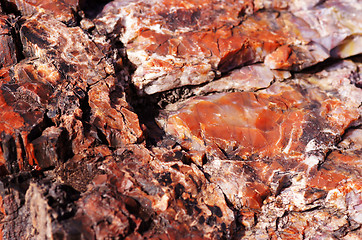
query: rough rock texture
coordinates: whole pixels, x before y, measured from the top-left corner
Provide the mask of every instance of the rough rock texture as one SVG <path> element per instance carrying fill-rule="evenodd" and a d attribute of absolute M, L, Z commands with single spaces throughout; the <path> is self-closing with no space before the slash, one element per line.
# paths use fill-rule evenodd
<path fill-rule="evenodd" d="M 7 10 L 13 11 L 19 13 L 23 16 L 29 16 L 34 14 L 38 12 L 45 12 L 52 15 L 56 19 L 70 25 L 75 25 L 77 20 L 75 12 L 78 10 L 79 2 L 78 0 L 66 0 L 68 1 L 60 0 L 54 0 L 56 1 L 46 0 L 3 0 L 2 3 L 2 7 Z"/>
<path fill-rule="evenodd" d="M 126 46 L 129 59 L 137 68 L 133 76 L 132 81 L 139 90 L 147 94 L 151 94 L 186 85 L 196 85 L 210 81 L 219 74 L 241 66 L 264 61 L 269 68 L 274 69 L 300 70 L 324 60 L 331 55 L 345 57 L 361 53 L 360 44 L 361 25 L 357 18 L 361 3 L 355 2 L 329 1 L 318 5 L 318 8 L 294 10 L 292 13 L 266 7 L 266 11 L 258 12 L 259 8 L 263 8 L 267 6 L 255 4 L 250 1 L 200 1 L 188 0 L 183 2 L 175 1 L 114 1 L 105 7 L 101 16 L 97 21 L 97 27 L 109 34 L 116 35 Z"/>
<path fill-rule="evenodd" d="M 362 5 L 360 0 L 345 1 L 337 0 L 318 1 L 243 0 L 127 1 L 83 1 L 63 0 L 55 1 L 1 0 L 0 37 L 0 239 L 362 239 L 362 75 L 361 40 L 362 22 L 359 17 Z"/>

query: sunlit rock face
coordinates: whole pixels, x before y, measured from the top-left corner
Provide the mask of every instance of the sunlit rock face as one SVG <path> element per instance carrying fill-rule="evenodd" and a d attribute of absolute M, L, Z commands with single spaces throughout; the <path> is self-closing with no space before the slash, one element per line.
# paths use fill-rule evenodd
<path fill-rule="evenodd" d="M 347 109 L 340 100 L 327 97 L 320 92 L 313 93 L 314 89 L 307 89 L 299 92 L 297 86 L 293 87 L 281 85 L 280 87 L 275 86 L 261 93 L 242 92 L 228 93 L 223 93 L 202 97 L 197 97 L 182 103 L 177 106 L 169 106 L 177 111 L 167 111 L 164 126 L 166 132 L 176 137 L 182 146 L 192 151 L 204 151 L 221 159 L 230 159 L 234 158 L 247 159 L 252 156 L 257 158 L 272 157 L 278 155 L 297 156 L 307 151 L 306 146 L 317 137 L 343 134 L 344 129 L 354 120 L 358 118 L 358 112 Z M 325 138 L 326 144 L 333 140 Z"/>
<path fill-rule="evenodd" d="M 0 7 L 0 239 L 274 239 L 362 239 L 362 77 L 360 0 L 290 0 L 190 0 L 180 1 L 153 0 L 149 1 L 133 0 L 52 0 L 2 0 Z"/>
<path fill-rule="evenodd" d="M 199 87 L 195 87 L 192 91 L 193 94 L 198 95 L 203 95 L 215 92 L 235 91 L 253 91 L 261 89 L 266 88 L 274 81 L 280 81 L 292 77 L 289 71 L 276 70 L 272 70 L 268 67 L 263 64 L 253 64 L 236 69 L 232 71 L 228 75 L 215 80 Z"/>
<path fill-rule="evenodd" d="M 353 3 L 330 1 L 320 4 L 314 1 L 307 7 L 297 1 L 285 4 L 269 3 L 265 1 L 219 1 L 212 2 L 206 1 L 193 1 L 154 1 L 147 3 L 140 1 L 114 1 L 105 7 L 97 21 L 97 27 L 100 31 L 117 36 L 126 45 L 129 58 L 137 68 L 132 80 L 136 87 L 143 93 L 151 94 L 187 85 L 195 85 L 210 81 L 220 74 L 241 66 L 265 61 L 266 66 L 272 69 L 299 70 L 308 67 L 324 60 L 331 55 L 345 57 L 360 53 L 359 43 L 361 26 L 350 24 L 356 20 L 358 10 L 353 9 Z M 258 12 L 259 8 L 268 10 L 263 12 Z M 287 8 L 292 9 L 292 13 L 286 12 Z"/>
<path fill-rule="evenodd" d="M 25 19 L 18 36 L 22 41 L 24 54 L 27 58 L 16 64 L 16 51 L 11 36 L 11 26 L 4 20 L 4 34 L 1 38 L 7 41 L 3 50 L 4 62 L 1 71 L 0 94 L 1 117 L 0 124 L 0 174 L 5 175 L 37 169 L 45 169 L 56 166 L 100 141 L 104 141 L 115 147 L 137 142 L 142 136 L 137 115 L 131 111 L 129 106 L 122 95 L 122 89 L 115 87 L 116 80 L 113 66 L 103 58 L 103 53 L 91 39 L 78 27 L 69 27 L 48 14 L 40 13 Z M 82 122 L 83 114 L 87 115 L 87 123 Z M 90 106 L 88 110 L 82 111 L 83 105 Z M 115 96 L 110 100 L 111 91 Z M 84 132 L 85 124 L 89 130 Z M 124 127 L 129 124 L 130 128 Z"/>
<path fill-rule="evenodd" d="M 310 186 L 316 184 L 315 188 L 336 187 L 339 181 L 347 177 L 337 169 L 330 172 L 322 170 L 317 171 L 317 166 L 324 161 L 324 155 L 343 133 L 348 126 L 359 118 L 359 113 L 338 98 L 330 97 L 320 90 L 301 80 L 298 84 L 275 84 L 271 87 L 258 93 L 246 92 L 222 93 L 201 97 L 196 97 L 181 103 L 169 106 L 160 118 L 160 123 L 168 134 L 174 137 L 189 154 L 192 161 L 203 168 L 209 177 L 210 181 L 219 185 L 231 203 L 238 208 L 247 207 L 258 209 L 262 207 L 265 199 L 272 194 L 279 194 L 282 188 L 288 185 L 294 175 L 302 174 L 303 178 L 308 179 Z"/>
<path fill-rule="evenodd" d="M 78 8 L 79 2 L 78 0 L 61 0 L 57 1 L 41 0 L 6 0 L 3 4 L 3 8 L 14 8 L 24 16 L 29 16 L 41 12 L 45 12 L 52 15 L 56 19 L 70 25 L 74 25 L 76 22 L 76 12 Z"/>

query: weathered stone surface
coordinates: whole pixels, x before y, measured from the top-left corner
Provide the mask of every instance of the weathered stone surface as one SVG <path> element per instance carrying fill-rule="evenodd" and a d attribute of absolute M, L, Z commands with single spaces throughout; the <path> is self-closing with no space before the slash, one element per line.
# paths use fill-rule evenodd
<path fill-rule="evenodd" d="M 10 23 L 11 23 L 12 19 L 9 17 L 5 15 L 0 14 L 0 64 L 0 68 L 6 67 L 11 65 L 17 62 L 17 57 L 16 48 L 13 37 L 13 29 Z"/>
<path fill-rule="evenodd" d="M 78 0 L 58 0 L 54 1 L 48 0 L 44 1 L 44 0 L 7 0 L 2 2 L 5 8 L 14 8 L 18 11 L 24 16 L 29 16 L 41 12 L 45 12 L 52 15 L 56 19 L 65 23 L 69 25 L 75 25 L 77 20 L 75 14 L 78 8 L 79 2 Z"/>
<path fill-rule="evenodd" d="M 3 57 L 0 61 L 0 238 L 9 239 L 360 239 L 362 235 L 362 175 L 362 109 L 361 56 L 351 56 L 360 53 L 360 22 L 358 15 L 361 5 L 360 1 L 315 0 L 193 1 L 74 1 L 16 1 L 1 1 L 2 12 L 0 41 Z"/>
<path fill-rule="evenodd" d="M 85 229 L 92 234 L 92 239 L 104 239 L 108 234 L 126 237 L 128 234 L 131 239 L 143 236 L 147 238 L 163 238 L 167 236 L 174 238 L 181 237 L 185 239 L 200 239 L 204 238 L 211 239 L 229 235 L 232 230 L 234 218 L 232 211 L 229 209 L 222 193 L 217 186 L 207 181 L 203 173 L 194 165 L 185 165 L 178 161 L 162 162 L 152 156 L 148 150 L 142 147 L 134 146 L 126 149 L 115 159 L 107 158 L 104 168 L 105 173 L 96 177 L 87 192 L 80 201 L 81 210 L 76 218 L 81 220 Z"/>
<path fill-rule="evenodd" d="M 358 119 L 359 115 L 358 111 L 350 109 L 339 100 L 331 98 L 314 88 L 308 89 L 303 89 L 303 93 L 297 90 L 306 86 L 298 86 L 293 87 L 282 84 L 275 84 L 263 93 L 252 93 L 248 92 L 238 93 L 225 93 L 212 95 L 205 97 L 197 97 L 175 106 L 169 106 L 170 111 L 166 111 L 166 115 L 164 126 L 166 132 L 176 137 L 182 146 L 191 151 L 206 152 L 210 155 L 222 159 L 238 158 L 246 159 L 252 156 L 257 158 L 272 157 L 279 155 L 294 155 L 303 154 L 309 151 L 306 144 L 312 144 L 315 138 L 321 138 L 328 145 L 334 140 L 327 135 L 336 136 L 341 135 L 351 122 Z M 164 121 L 161 116 L 160 122 Z M 172 112 L 172 108 L 177 111 Z"/>
<path fill-rule="evenodd" d="M 301 9 L 292 13 L 280 12 L 257 12 L 251 16 L 244 15 L 245 12 L 252 13 L 259 8 L 263 8 L 267 5 L 255 4 L 243 1 L 236 3 L 232 1 L 201 2 L 191 1 L 183 2 L 157 1 L 147 4 L 142 1 L 125 2 L 121 1 L 114 1 L 104 8 L 102 15 L 98 20 L 98 28 L 110 34 L 120 35 L 121 41 L 126 45 L 128 57 L 137 67 L 132 79 L 136 87 L 142 92 L 151 94 L 186 85 L 196 85 L 213 80 L 219 73 L 223 73 L 243 65 L 264 61 L 266 65 L 272 69 L 286 69 L 299 70 L 315 64 L 328 58 L 330 54 L 342 57 L 354 55 L 361 52 L 357 45 L 360 40 L 360 25 L 349 27 L 350 23 L 354 21 L 357 16 L 357 10 L 353 9 L 353 14 L 349 15 L 352 4 L 332 1 L 319 5 L 317 9 Z M 284 9 L 271 4 L 271 8 Z M 337 23 L 335 19 L 344 19 Z M 328 22 L 327 27 L 321 24 Z"/>
<path fill-rule="evenodd" d="M 291 74 L 287 71 L 281 71 L 271 70 L 263 64 L 256 64 L 247 66 L 231 71 L 229 75 L 213 81 L 200 87 L 197 87 L 192 90 L 193 94 L 198 95 L 202 95 L 214 92 L 221 92 L 233 90 L 244 91 L 253 91 L 262 89 L 267 87 L 274 81 L 280 81 L 291 77 Z"/>
<path fill-rule="evenodd" d="M 106 60 L 105 55 L 89 37 L 78 27 L 71 28 L 56 20 L 51 15 L 43 14 L 38 14 L 31 17 L 22 25 L 20 33 L 24 47 L 24 53 L 28 56 L 38 57 L 48 62 L 53 62 L 57 69 L 67 76 L 68 80 L 74 85 L 79 86 L 82 90 L 86 89 L 87 85 L 92 85 L 100 81 L 105 79 L 114 72 L 112 65 Z M 114 79 L 109 79 L 109 85 L 114 86 Z"/>
<path fill-rule="evenodd" d="M 114 97 L 111 102 L 109 94 L 110 90 L 106 83 L 100 82 L 92 87 L 89 93 L 89 104 L 91 108 L 91 115 L 90 122 L 96 127 L 102 131 L 106 138 L 108 144 L 113 147 L 120 147 L 126 144 L 135 143 L 142 140 L 142 131 L 140 128 L 137 115 L 128 109 L 127 110 L 128 105 L 123 99 Z"/>

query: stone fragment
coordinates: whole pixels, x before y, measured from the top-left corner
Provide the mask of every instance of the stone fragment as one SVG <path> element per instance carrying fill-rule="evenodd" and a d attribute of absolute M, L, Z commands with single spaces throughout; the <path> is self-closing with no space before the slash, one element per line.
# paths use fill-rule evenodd
<path fill-rule="evenodd" d="M 360 36 L 362 32 L 362 23 L 359 18 L 358 15 L 362 9 L 362 5 L 359 0 L 345 1 L 329 0 L 324 2 L 317 7 L 293 12 L 295 15 L 302 18 L 314 29 L 319 33 L 320 37 L 315 37 L 314 41 L 320 44 L 330 52 L 332 56 L 345 58 L 346 57 L 356 55 L 361 53 L 361 47 L 362 39 Z"/>
<path fill-rule="evenodd" d="M 17 57 L 16 48 L 13 37 L 13 29 L 10 23 L 12 22 L 11 18 L 5 15 L 0 14 L 0 64 L 0 68 L 6 67 L 11 65 L 17 62 Z"/>
<path fill-rule="evenodd" d="M 125 106 L 119 105 L 118 109 L 113 107 L 109 94 L 110 90 L 106 83 L 100 82 L 92 87 L 89 92 L 89 104 L 91 108 L 91 115 L 90 123 L 94 124 L 94 126 L 101 130 L 105 137 L 108 145 L 115 147 L 120 147 L 126 144 L 135 143 L 141 140 L 143 132 L 140 128 L 137 115 L 128 109 L 127 110 L 128 104 L 121 98 L 117 100 Z M 114 103 L 117 99 L 113 99 Z"/>
<path fill-rule="evenodd" d="M 314 89 L 306 90 L 302 93 L 295 88 L 282 85 L 279 89 L 277 83 L 263 93 L 257 93 L 243 92 L 216 94 L 204 97 L 195 97 L 183 103 L 169 106 L 165 113 L 165 117 L 161 116 L 160 121 L 164 122 L 163 126 L 166 132 L 176 137 L 182 146 L 190 150 L 202 151 L 221 159 L 231 159 L 235 157 L 246 159 L 252 156 L 257 158 L 272 157 L 280 154 L 285 155 L 294 155 L 303 154 L 309 151 L 307 145 L 312 143 L 321 132 L 325 134 L 339 135 L 343 133 L 345 128 L 349 126 L 352 121 L 357 120 L 359 116 L 358 112 L 345 107 L 340 100 L 327 97 L 320 92 L 313 93 Z M 312 130 L 310 126 L 317 127 L 319 131 Z M 343 123 L 336 123 L 343 118 Z M 318 100 L 321 105 L 315 105 Z"/>
<path fill-rule="evenodd" d="M 78 89 L 79 97 L 88 102 L 91 109 L 90 123 L 94 125 L 100 132 L 97 133 L 102 142 L 103 135 L 107 139 L 105 143 L 110 145 L 116 147 L 129 143 L 134 143 L 141 139 L 142 133 L 138 122 L 138 118 L 134 113 L 130 111 L 128 103 L 124 100 L 125 96 L 120 93 L 121 97 L 116 97 L 111 103 L 110 96 L 111 92 L 121 92 L 121 89 L 115 88 L 116 82 L 114 68 L 106 59 L 105 55 L 96 43 L 94 43 L 79 27 L 69 28 L 64 24 L 57 21 L 48 15 L 43 14 L 39 14 L 30 18 L 21 28 L 21 35 L 26 48 L 26 53 L 30 56 L 34 55 L 42 59 L 47 62 L 52 62 L 62 74 L 68 77 L 65 79 Z M 90 89 L 87 96 L 84 93 L 88 88 Z M 66 129 L 71 133 L 72 129 Z M 129 128 L 125 126 L 129 124 Z"/>
<path fill-rule="evenodd" d="M 24 16 L 29 16 L 41 12 L 45 12 L 52 15 L 59 21 L 61 21 L 69 25 L 75 25 L 77 20 L 75 14 L 78 10 L 79 2 L 78 0 L 58 0 L 54 1 L 46 0 L 47 1 L 41 0 L 6 0 L 3 5 L 8 8 L 16 8 L 16 11 L 18 11 Z"/>
<path fill-rule="evenodd" d="M 362 89 L 358 87 L 358 80 L 361 73 L 360 68 L 358 64 L 347 60 L 343 60 L 345 61 L 337 62 L 327 67 L 320 72 L 313 74 L 296 74 L 296 77 L 299 78 L 304 79 L 314 85 L 318 86 L 329 94 L 338 98 L 342 100 L 345 104 L 357 109 L 362 101 Z"/>
<path fill-rule="evenodd" d="M 148 238 L 179 237 L 187 239 L 212 239 L 218 237 L 225 236 L 232 231 L 233 213 L 228 207 L 221 191 L 213 184 L 207 181 L 203 173 L 194 165 L 189 166 L 176 161 L 165 163 L 153 158 L 149 151 L 139 146 L 130 146 L 119 156 L 123 161 L 116 161 L 108 157 L 104 167 L 105 173 L 96 177 L 87 192 L 80 200 L 81 209 L 75 218 L 81 220 L 86 231 L 91 232 L 96 239 L 103 238 L 109 234 L 124 236 L 130 234 L 130 238 L 144 236 Z M 100 193 L 106 197 L 101 197 Z M 104 223 L 99 226 L 99 222 Z"/>
<path fill-rule="evenodd" d="M 141 1 L 124 2 L 114 1 L 104 8 L 103 12 L 96 21 L 97 29 L 119 37 L 126 47 L 129 58 L 137 67 L 132 79 L 134 84 L 140 92 L 151 94 L 187 85 L 196 85 L 213 80 L 220 72 L 224 73 L 244 65 L 265 61 L 266 66 L 272 69 L 300 70 L 313 65 L 324 60 L 330 56 L 346 57 L 360 53 L 358 46 L 360 30 L 358 25 L 351 27 L 350 23 L 356 20 L 356 12 L 360 4 L 356 3 L 357 9 L 352 9 L 353 3 L 330 1 L 319 4 L 312 0 L 308 7 L 293 7 L 301 4 L 293 2 L 283 7 L 276 4 L 252 4 L 251 13 L 259 8 L 294 9 L 293 13 L 281 12 L 256 12 L 251 16 L 244 15 L 246 6 L 250 3 L 241 0 L 239 9 L 231 7 L 233 1 L 225 1 L 207 5 L 190 1 L 183 3 L 157 1 L 149 5 L 145 4 Z M 335 19 L 343 19 L 342 23 L 337 23 Z M 324 21 L 329 24 L 321 26 Z"/>
<path fill-rule="evenodd" d="M 36 138 L 37 136 L 47 125 L 44 119 L 45 110 L 42 106 L 42 102 L 46 102 L 52 91 L 49 84 L 42 82 L 42 78 L 34 68 L 34 66 L 26 62 L 21 62 L 14 69 L 14 76 L 12 79 L 8 76 L 3 79 L 1 85 L 0 105 L 2 106 L 0 127 L 1 135 L 2 153 L 0 157 L 2 161 L 2 175 L 29 169 L 29 165 L 37 165 L 34 155 L 34 149 L 30 142 Z"/>
<path fill-rule="evenodd" d="M 283 71 L 271 70 L 263 64 L 252 64 L 254 65 L 247 66 L 231 71 L 229 75 L 213 81 L 203 86 L 194 88 L 192 91 L 196 96 L 203 95 L 214 92 L 220 92 L 233 90 L 246 91 L 253 91 L 261 89 L 266 88 L 274 81 L 280 81 L 291 77 L 291 74 L 287 71 Z"/>
<path fill-rule="evenodd" d="M 64 24 L 56 20 L 50 15 L 40 13 L 29 18 L 22 26 L 20 32 L 24 48 L 25 54 L 30 57 L 38 57 L 43 60 L 48 62 L 52 62 L 61 73 L 67 76 L 68 80 L 74 85 L 76 85 L 84 91 L 88 85 L 92 85 L 100 81 L 105 79 L 114 72 L 112 65 L 108 63 L 102 50 L 98 48 L 96 44 L 78 27 L 69 28 Z M 108 83 L 112 86 L 114 85 L 114 79 Z"/>
<path fill-rule="evenodd" d="M 32 141 L 32 145 L 34 149 L 34 154 L 40 168 L 44 169 L 55 166 L 69 159 L 72 155 L 72 147 L 68 139 L 68 135 L 64 128 L 49 127 L 44 130 L 41 136 Z"/>

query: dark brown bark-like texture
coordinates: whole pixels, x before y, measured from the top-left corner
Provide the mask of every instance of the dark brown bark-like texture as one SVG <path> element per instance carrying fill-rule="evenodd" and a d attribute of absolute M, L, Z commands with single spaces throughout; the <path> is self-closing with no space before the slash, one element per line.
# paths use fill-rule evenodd
<path fill-rule="evenodd" d="M 92 1 L 58 0 L 49 1 L 3 0 L 1 4 L 0 25 L 0 239 L 346 239 L 362 239 L 362 39 L 361 0 L 291 1 L 271 0 L 136 0 Z"/>

